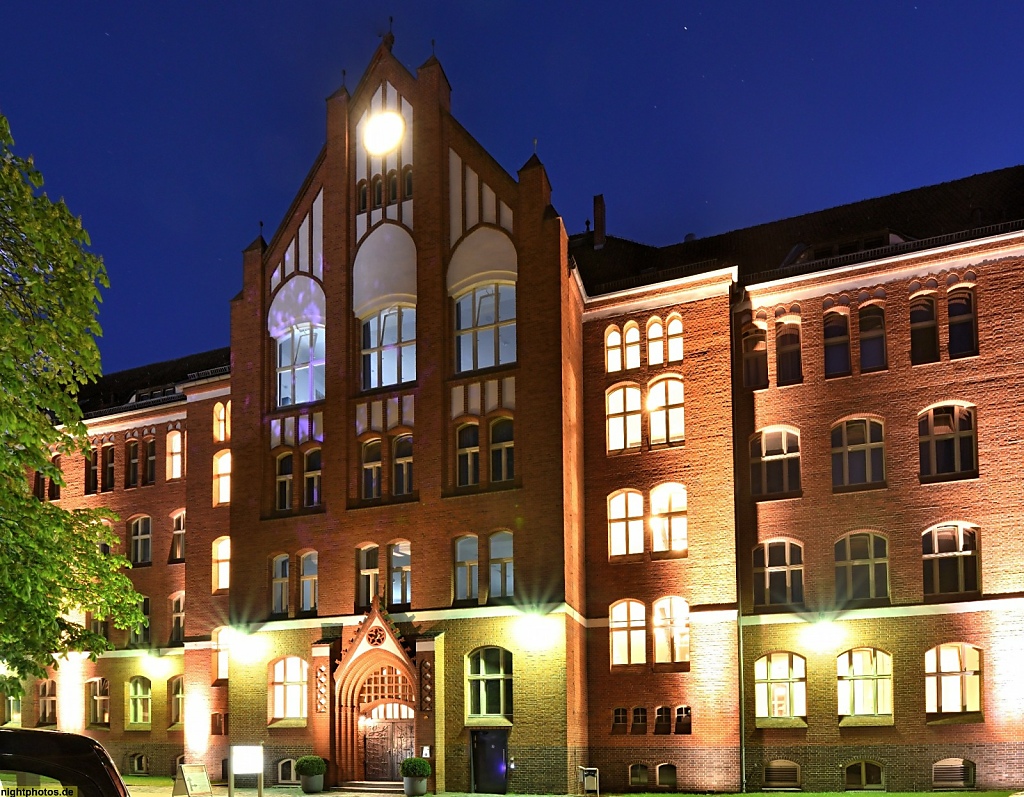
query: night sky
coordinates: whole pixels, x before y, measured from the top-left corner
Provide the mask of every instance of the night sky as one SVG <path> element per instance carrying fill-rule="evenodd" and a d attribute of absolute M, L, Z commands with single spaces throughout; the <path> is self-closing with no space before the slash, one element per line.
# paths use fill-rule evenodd
<path fill-rule="evenodd" d="M 1024 4 L 1013 2 L 623 2 L 369 2 L 123 3 L 5 0 L 0 15 L 0 111 L 9 118 L 19 155 L 34 154 L 51 197 L 62 196 L 83 221 L 112 281 L 101 308 L 103 363 L 108 372 L 229 344 L 229 300 L 241 288 L 241 250 L 257 236 L 261 219 L 269 240 L 324 142 L 324 99 L 343 82 L 353 89 L 394 15 L 395 56 L 413 71 L 431 55 L 431 39 L 452 86 L 452 113 L 512 175 L 537 150 L 553 184 L 553 200 L 570 233 L 583 231 L 596 192 L 606 195 L 609 233 L 653 244 L 679 242 L 688 232 L 703 236 L 1024 162 Z"/>

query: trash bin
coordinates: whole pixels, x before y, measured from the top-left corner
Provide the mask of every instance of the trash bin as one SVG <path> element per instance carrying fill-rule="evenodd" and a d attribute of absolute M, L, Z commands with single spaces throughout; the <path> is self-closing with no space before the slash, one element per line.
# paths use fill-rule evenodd
<path fill-rule="evenodd" d="M 599 784 L 599 769 L 595 767 L 587 767 L 579 766 L 579 779 L 583 786 L 583 793 L 600 795 Z"/>

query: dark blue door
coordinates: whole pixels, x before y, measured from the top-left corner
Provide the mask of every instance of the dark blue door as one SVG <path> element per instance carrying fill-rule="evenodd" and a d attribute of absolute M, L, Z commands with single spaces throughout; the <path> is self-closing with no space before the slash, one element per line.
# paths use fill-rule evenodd
<path fill-rule="evenodd" d="M 492 730 L 472 730 L 473 791 L 478 793 L 505 794 L 507 790 L 508 732 L 502 728 Z"/>

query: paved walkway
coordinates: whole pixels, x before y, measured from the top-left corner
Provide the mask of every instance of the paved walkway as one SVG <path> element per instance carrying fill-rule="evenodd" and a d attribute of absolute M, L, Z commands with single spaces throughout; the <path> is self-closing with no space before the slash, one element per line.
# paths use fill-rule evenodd
<path fill-rule="evenodd" d="M 173 786 L 163 785 L 129 785 L 128 790 L 132 797 L 171 797 Z M 299 786 L 274 786 L 264 786 L 264 796 L 269 797 L 306 797 Z M 326 789 L 323 794 L 329 797 L 383 797 L 380 792 L 343 792 Z M 237 797 L 257 797 L 258 793 L 256 787 L 250 788 L 237 788 L 233 791 Z M 214 797 L 227 797 L 228 791 L 227 786 L 213 784 L 212 789 Z"/>

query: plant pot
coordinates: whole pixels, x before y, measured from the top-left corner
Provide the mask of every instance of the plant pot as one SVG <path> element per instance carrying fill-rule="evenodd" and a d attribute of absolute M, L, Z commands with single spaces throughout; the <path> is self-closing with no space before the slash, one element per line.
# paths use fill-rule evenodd
<path fill-rule="evenodd" d="M 427 793 L 427 777 L 404 777 L 404 794 L 408 797 L 421 797 Z"/>
<path fill-rule="evenodd" d="M 317 775 L 300 775 L 300 785 L 303 792 L 308 794 L 313 793 L 318 793 L 323 791 L 323 786 L 324 774 Z"/>

